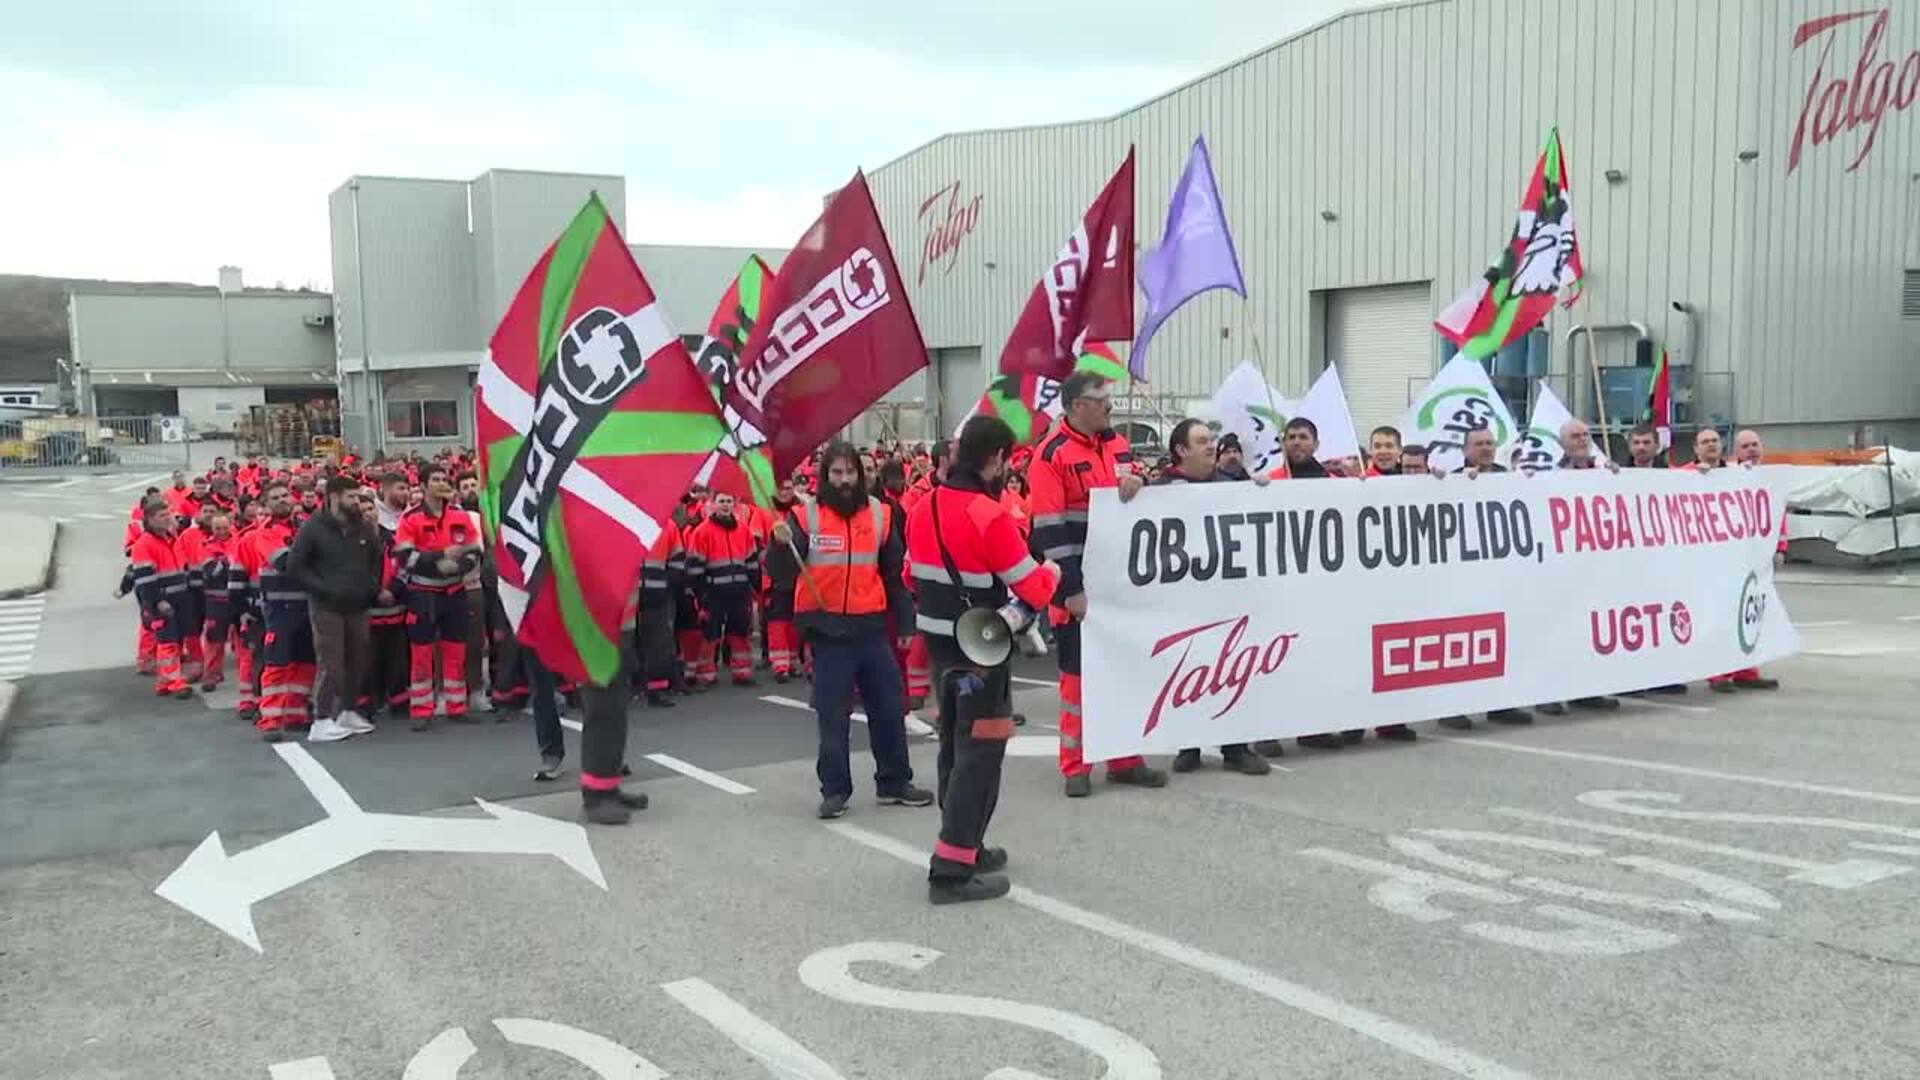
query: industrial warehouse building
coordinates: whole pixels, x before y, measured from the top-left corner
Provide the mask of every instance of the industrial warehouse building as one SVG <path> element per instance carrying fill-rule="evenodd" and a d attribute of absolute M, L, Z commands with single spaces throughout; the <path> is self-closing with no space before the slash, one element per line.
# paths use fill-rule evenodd
<path fill-rule="evenodd" d="M 74 401 L 81 411 L 107 417 L 180 416 L 194 435 L 228 434 L 257 407 L 333 398 L 335 382 L 331 304 L 326 293 L 301 290 L 246 288 L 238 268 L 222 267 L 219 286 L 87 282 L 71 285 L 68 307 Z"/>
<path fill-rule="evenodd" d="M 349 443 L 373 450 L 428 450 L 473 444 L 473 386 L 489 337 L 538 258 L 595 192 L 626 236 L 625 183 L 621 177 L 494 169 L 471 181 L 361 176 L 351 178 L 330 196 L 335 338 L 344 434 Z M 632 245 L 631 249 L 665 310 L 691 346 L 696 343 L 714 307 L 751 251 L 733 248 Z M 764 248 L 761 256 L 776 266 L 785 252 Z"/>
<path fill-rule="evenodd" d="M 1920 8 L 1818 0 L 1619 3 L 1612 0 L 1424 0 L 1351 11 L 1106 120 L 944 135 L 869 175 L 934 364 L 891 396 L 892 421 L 924 404 L 927 427 L 947 432 L 971 406 L 1035 280 L 1128 149 L 1137 146 L 1138 243 L 1158 244 L 1167 199 L 1196 135 L 1206 135 L 1251 294 L 1247 305 L 1220 291 L 1189 304 L 1157 336 L 1150 361 L 1151 384 L 1117 397 L 1135 418 L 1153 420 L 1143 394 L 1176 416 L 1204 401 L 1233 366 L 1254 359 L 1281 390 L 1298 395 L 1327 364 L 1339 369 L 1360 428 L 1398 420 L 1411 396 L 1453 351 L 1430 324 L 1508 243 L 1522 190 L 1551 126 L 1562 131 L 1587 278 L 1587 300 L 1496 360 L 1495 373 L 1516 410 L 1526 407 L 1528 375 L 1544 376 L 1578 414 L 1596 413 L 1580 319 L 1589 324 L 1615 430 L 1638 415 L 1654 355 L 1670 349 L 1680 425 L 1759 426 L 1776 447 L 1840 446 L 1862 438 L 1920 441 L 1920 133 L 1911 107 L 1920 93 Z"/>

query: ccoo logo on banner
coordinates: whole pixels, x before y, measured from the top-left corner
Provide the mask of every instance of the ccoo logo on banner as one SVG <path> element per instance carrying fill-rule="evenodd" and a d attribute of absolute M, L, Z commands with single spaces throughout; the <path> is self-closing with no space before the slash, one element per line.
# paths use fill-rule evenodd
<path fill-rule="evenodd" d="M 1773 562 L 1786 476 L 1764 468 L 1716 470 L 1580 471 L 1459 477 L 1387 477 L 1259 487 L 1229 484 L 1152 487 L 1123 505 L 1111 490 L 1095 493 L 1084 568 L 1090 610 L 1083 631 L 1084 754 L 1095 759 L 1404 722 L 1684 682 L 1777 659 L 1797 649 L 1797 639 L 1774 590 Z"/>

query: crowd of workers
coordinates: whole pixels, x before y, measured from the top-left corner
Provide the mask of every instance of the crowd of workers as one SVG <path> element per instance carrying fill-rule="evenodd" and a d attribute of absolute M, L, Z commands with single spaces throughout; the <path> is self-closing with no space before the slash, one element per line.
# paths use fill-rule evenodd
<path fill-rule="evenodd" d="M 864 448 L 833 442 L 779 483 L 769 508 L 694 486 L 637 570 L 617 687 L 578 687 L 559 682 L 510 633 L 482 535 L 475 463 L 464 453 L 270 463 L 216 459 L 208 473 L 148 491 L 133 511 L 123 591 L 139 597 L 139 666 L 162 696 L 214 691 L 226 680 L 226 653 L 234 653 L 239 713 L 268 740 L 334 741 L 373 731 L 382 714 L 426 731 L 437 718 L 470 723 L 532 711 L 543 781 L 558 777 L 564 757 L 558 710 L 573 695 L 589 716 L 614 716 L 583 731 L 580 773 L 585 815 L 594 822 L 621 823 L 647 799 L 623 790 L 625 711 L 631 697 L 658 709 L 728 682 L 810 680 L 819 733 L 820 817 L 844 815 L 853 792 L 848 732 L 856 697 L 866 713 L 881 803 L 943 808 L 929 879 L 935 903 L 991 898 L 1007 891 L 1004 850 L 984 846 L 1007 741 L 1024 719 L 1013 712 L 1007 664 L 983 668 L 959 647 L 955 623 L 971 608 L 1042 610 L 1059 666 L 1059 766 L 1068 798 L 1090 796 L 1094 766 L 1081 755 L 1080 623 L 1089 605 L 1080 571 L 1092 491 L 1109 486 L 1129 500 L 1146 484 L 1246 482 L 1432 473 L 1426 447 L 1406 444 L 1392 427 L 1372 430 L 1366 459 L 1322 463 L 1313 422 L 1296 417 L 1283 429 L 1281 465 L 1264 475 L 1249 475 L 1242 446 L 1196 419 L 1174 425 L 1163 458 L 1141 464 L 1111 424 L 1111 383 L 1083 372 L 1061 384 L 1063 415 L 1036 445 L 1022 447 L 998 418 L 973 417 L 950 444 Z M 937 795 L 913 784 L 904 716 L 931 702 L 940 736 Z M 1561 468 L 1613 468 L 1577 419 L 1563 428 Z M 1285 749 L 1274 741 L 1221 748 L 1228 770 L 1264 775 Z M 1164 787 L 1168 775 L 1137 756 L 1106 762 L 1109 782 Z M 1490 430 L 1468 435 L 1461 474 L 1504 471 Z M 1667 467 L 1653 429 L 1632 431 L 1626 468 Z M 1694 469 L 1724 466 L 1719 434 L 1707 429 L 1696 439 Z M 1778 685 L 1750 669 L 1710 680 L 1716 692 Z M 1300 737 L 1298 745 L 1334 751 L 1365 736 L 1353 730 Z M 1760 462 L 1759 436 L 1741 430 L 1733 442 L 1737 462 Z M 1531 723 L 1529 709 L 1492 711 L 1493 723 Z M 1175 756 L 1176 773 L 1200 767 L 1199 747 Z M 1409 726 L 1378 727 L 1381 739 L 1415 740 Z M 1616 709 L 1612 696 L 1568 702 L 1577 708 Z"/>

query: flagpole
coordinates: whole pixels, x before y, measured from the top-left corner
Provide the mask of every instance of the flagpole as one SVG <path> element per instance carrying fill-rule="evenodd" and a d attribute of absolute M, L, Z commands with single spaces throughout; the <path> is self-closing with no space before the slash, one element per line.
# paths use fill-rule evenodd
<path fill-rule="evenodd" d="M 1590 303 L 1587 291 L 1583 289 L 1580 296 L 1581 314 L 1581 326 L 1585 343 L 1585 351 L 1596 400 L 1596 407 L 1601 433 L 1601 444 L 1603 455 L 1610 454 L 1608 438 L 1608 423 L 1602 383 L 1596 360 L 1590 317 Z"/>
<path fill-rule="evenodd" d="M 740 425 L 744 420 L 737 416 L 730 426 L 729 434 L 742 456 L 739 460 L 741 469 L 746 475 L 756 503 L 761 503 L 763 494 L 765 503 L 772 506 L 775 501 L 771 492 L 764 492 L 756 472 L 744 461 L 744 455 L 748 453 L 739 436 Z M 806 561 L 801 555 L 790 534 L 786 544 L 798 567 L 800 575 L 816 604 L 822 608 L 826 606 L 823 595 L 811 574 Z M 771 467 L 772 458 L 769 453 L 767 459 Z"/>

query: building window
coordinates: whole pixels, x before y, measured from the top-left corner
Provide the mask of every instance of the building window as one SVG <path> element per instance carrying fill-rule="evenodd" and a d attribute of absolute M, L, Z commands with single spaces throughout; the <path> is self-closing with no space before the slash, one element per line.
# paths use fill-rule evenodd
<path fill-rule="evenodd" d="M 390 401 L 386 402 L 387 430 L 389 437 L 402 439 L 417 438 L 457 438 L 460 434 L 458 402 L 450 399 Z"/>
<path fill-rule="evenodd" d="M 0 404 L 13 405 L 30 405 L 37 404 L 37 394 L 0 394 Z"/>

